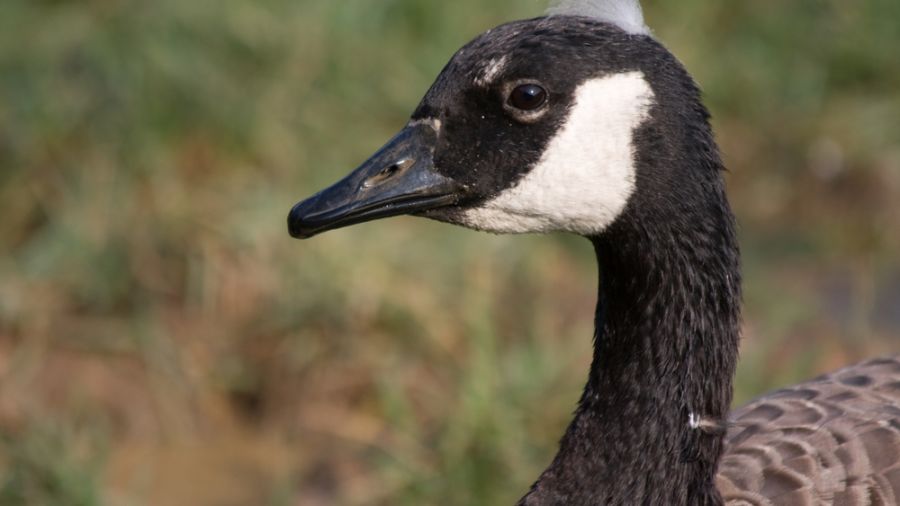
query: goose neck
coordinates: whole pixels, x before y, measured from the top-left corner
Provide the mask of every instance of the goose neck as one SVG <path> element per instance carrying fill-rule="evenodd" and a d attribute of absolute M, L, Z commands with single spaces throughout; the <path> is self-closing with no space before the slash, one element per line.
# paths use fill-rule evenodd
<path fill-rule="evenodd" d="M 654 227 L 629 227 L 627 220 L 593 240 L 600 268 L 600 276 L 593 359 L 587 384 L 573 420 L 561 442 L 559 454 L 521 504 L 623 504 L 717 505 L 722 503 L 713 481 L 723 445 L 724 423 L 731 400 L 739 332 L 739 281 L 738 254 L 730 214 L 725 203 L 722 222 L 712 227 L 700 219 L 690 231 L 690 219 L 677 224 L 678 235 L 664 223 Z"/>

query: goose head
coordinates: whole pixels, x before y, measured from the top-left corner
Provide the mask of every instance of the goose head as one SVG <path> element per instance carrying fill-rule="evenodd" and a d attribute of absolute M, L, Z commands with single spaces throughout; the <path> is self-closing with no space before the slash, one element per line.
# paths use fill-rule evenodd
<path fill-rule="evenodd" d="M 403 214 L 422 216 L 479 230 L 498 233 L 569 232 L 587 236 L 598 236 L 621 215 L 638 193 L 653 194 L 671 177 L 658 173 L 665 164 L 646 162 L 668 156 L 664 149 L 678 143 L 666 131 L 666 118 L 692 108 L 678 106 L 693 100 L 693 83 L 687 75 L 671 71 L 678 63 L 632 18 L 627 25 L 587 16 L 555 15 L 501 25 L 481 35 L 455 53 L 414 111 L 408 124 L 370 159 L 334 185 L 295 205 L 288 218 L 290 234 L 303 239 L 324 231 L 366 221 Z"/>

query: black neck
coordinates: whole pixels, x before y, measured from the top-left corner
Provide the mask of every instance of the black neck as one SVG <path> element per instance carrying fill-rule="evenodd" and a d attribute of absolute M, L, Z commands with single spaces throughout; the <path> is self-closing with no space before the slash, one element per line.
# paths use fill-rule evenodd
<path fill-rule="evenodd" d="M 520 504 L 623 504 L 718 505 L 722 502 L 713 482 L 722 446 L 724 421 L 730 404 L 739 333 L 739 261 L 730 212 L 718 181 L 719 197 L 704 208 L 685 208 L 676 213 L 635 216 L 625 216 L 601 236 L 593 239 L 601 271 L 593 360 L 588 381 L 574 419 L 564 435 L 558 455 Z"/>

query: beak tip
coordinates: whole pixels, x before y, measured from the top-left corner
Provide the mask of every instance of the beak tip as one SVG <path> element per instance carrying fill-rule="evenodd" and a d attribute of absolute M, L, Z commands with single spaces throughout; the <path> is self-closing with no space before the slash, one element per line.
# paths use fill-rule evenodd
<path fill-rule="evenodd" d="M 306 239 L 315 235 L 316 233 L 308 224 L 305 220 L 299 204 L 291 210 L 287 218 L 288 231 L 291 237 L 298 239 Z"/>

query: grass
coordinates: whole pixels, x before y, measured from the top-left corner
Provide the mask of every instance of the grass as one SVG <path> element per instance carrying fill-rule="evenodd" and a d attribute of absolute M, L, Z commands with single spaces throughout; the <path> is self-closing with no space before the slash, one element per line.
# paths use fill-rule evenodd
<path fill-rule="evenodd" d="M 549 460 L 581 388 L 589 358 L 596 269 L 588 244 L 571 237 L 493 237 L 406 217 L 334 232 L 303 244 L 287 238 L 284 220 L 290 205 L 354 167 L 398 129 L 453 51 L 476 34 L 500 22 L 539 14 L 544 6 L 535 0 L 428 2 L 422 0 L 248 1 L 10 0 L 0 18 L 0 280 L 0 501 L 4 504 L 500 504 L 513 502 Z M 745 339 L 736 395 L 739 400 L 869 355 L 898 349 L 900 159 L 899 3 L 891 0 L 866 0 L 849 9 L 842 2 L 685 2 L 646 4 L 648 21 L 703 85 L 728 166 L 729 191 L 741 224 L 745 274 Z"/>
<path fill-rule="evenodd" d="M 0 454 L 3 458 L 3 475 L 0 479 L 0 502 L 5 505 L 94 506 L 101 504 L 100 500 L 102 476 L 101 462 L 104 456 L 104 449 L 101 441 L 96 440 L 96 431 L 87 431 L 74 426 L 70 417 L 63 425 L 34 419 L 25 430 L 14 436 L 5 432 L 0 439 Z"/>

